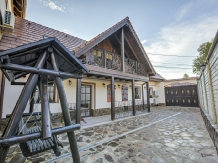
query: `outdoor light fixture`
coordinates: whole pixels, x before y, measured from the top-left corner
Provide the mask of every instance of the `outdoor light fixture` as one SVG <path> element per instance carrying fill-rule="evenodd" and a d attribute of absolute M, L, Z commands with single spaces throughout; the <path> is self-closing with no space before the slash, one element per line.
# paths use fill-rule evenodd
<path fill-rule="evenodd" d="M 71 80 L 68 81 L 69 83 L 70 86 L 72 83 L 72 81 Z"/>
<path fill-rule="evenodd" d="M 119 89 L 120 88 L 120 84 L 118 84 Z"/>
<path fill-rule="evenodd" d="M 130 89 L 132 86 L 133 85 L 129 85 Z"/>
<path fill-rule="evenodd" d="M 103 83 L 102 84 L 105 88 L 105 83 Z"/>
<path fill-rule="evenodd" d="M 205 63 L 201 63 L 200 66 L 201 71 L 205 71 L 204 70 L 206 67 Z"/>

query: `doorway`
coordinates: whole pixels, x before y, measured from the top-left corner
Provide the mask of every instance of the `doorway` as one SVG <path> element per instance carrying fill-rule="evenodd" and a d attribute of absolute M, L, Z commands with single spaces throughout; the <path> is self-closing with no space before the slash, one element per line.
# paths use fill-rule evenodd
<path fill-rule="evenodd" d="M 81 88 L 81 117 L 88 117 L 90 116 L 91 104 L 91 94 L 92 88 L 91 90 L 91 85 L 82 85 Z"/>

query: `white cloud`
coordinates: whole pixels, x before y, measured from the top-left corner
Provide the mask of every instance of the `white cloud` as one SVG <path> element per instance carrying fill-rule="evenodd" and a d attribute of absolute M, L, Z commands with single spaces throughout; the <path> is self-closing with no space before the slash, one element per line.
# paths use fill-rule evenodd
<path fill-rule="evenodd" d="M 144 44 L 148 41 L 146 40 L 142 40 L 141 43 Z"/>
<path fill-rule="evenodd" d="M 53 10 L 57 10 L 63 12 L 65 12 L 65 7 L 61 5 L 59 6 L 50 0 L 40 0 L 40 1 L 43 5 L 48 7 Z"/>
<path fill-rule="evenodd" d="M 193 56 L 197 56 L 198 54 L 197 50 L 200 45 L 205 42 L 210 41 L 216 35 L 218 21 L 217 17 L 209 17 L 202 18 L 201 16 L 201 20 L 192 20 L 188 22 L 184 22 L 166 26 L 162 28 L 155 39 L 155 42 L 145 46 L 144 47 L 147 53 L 164 54 L 170 55 Z M 161 75 L 168 79 L 182 77 L 183 73 L 187 73 L 191 76 L 196 76 L 192 72 L 192 66 L 187 66 L 175 65 L 175 63 L 183 63 L 191 65 L 194 58 L 178 57 L 169 57 L 153 55 L 148 54 L 151 61 L 162 62 L 173 63 L 174 65 L 170 64 L 166 65 L 160 64 L 158 65 L 165 66 L 178 67 L 182 68 L 187 67 L 185 68 L 190 68 L 189 70 L 185 69 L 181 69 L 155 68 L 158 73 L 158 69 Z M 153 65 L 157 65 L 155 62 Z M 162 73 L 161 71 L 166 71 Z"/>

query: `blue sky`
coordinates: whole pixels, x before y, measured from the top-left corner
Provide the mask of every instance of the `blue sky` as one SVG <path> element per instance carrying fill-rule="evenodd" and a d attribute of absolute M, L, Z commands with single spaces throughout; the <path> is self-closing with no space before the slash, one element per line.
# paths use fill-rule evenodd
<path fill-rule="evenodd" d="M 214 37 L 218 28 L 218 0 L 163 0 L 111 0 L 109 1 L 103 0 L 44 0 L 29 0 L 27 6 L 27 19 L 46 26 L 65 32 L 77 37 L 87 40 L 89 40 L 118 22 L 128 15 L 132 24 L 147 53 L 188 56 L 197 56 L 198 54 L 197 49 L 201 43 L 209 41 Z M 148 54 L 150 59 L 154 66 L 163 66 L 161 67 L 155 67 L 155 70 L 167 79 L 180 78 L 187 72 L 190 76 L 195 76 L 192 72 L 192 66 L 193 57 L 170 57 Z M 177 67 L 175 68 L 163 68 L 168 67 Z M 179 64 L 187 64 L 185 65 L 177 65 Z"/>

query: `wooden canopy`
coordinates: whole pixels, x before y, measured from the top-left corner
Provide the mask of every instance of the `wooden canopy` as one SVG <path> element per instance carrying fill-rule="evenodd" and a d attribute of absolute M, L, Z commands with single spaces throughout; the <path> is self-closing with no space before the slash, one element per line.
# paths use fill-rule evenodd
<path fill-rule="evenodd" d="M 24 45 L 18 47 L 3 51 L 0 52 L 1 63 L 7 63 L 25 66 L 34 67 L 41 53 L 51 47 L 53 48 L 53 53 L 55 54 L 59 71 L 64 72 L 76 74 L 80 74 L 88 72 L 88 70 L 64 45 L 59 42 L 56 38 L 52 37 L 35 42 Z M 17 79 L 29 73 L 10 69 L 14 71 L 5 71 L 3 66 L 2 68 L 4 73 L 8 79 L 10 81 L 14 81 L 12 80 Z M 51 69 L 52 70 L 50 59 L 48 59 L 47 66 L 46 70 L 47 69 Z M 53 80 L 53 76 L 49 76 L 48 78 L 49 80 Z"/>

